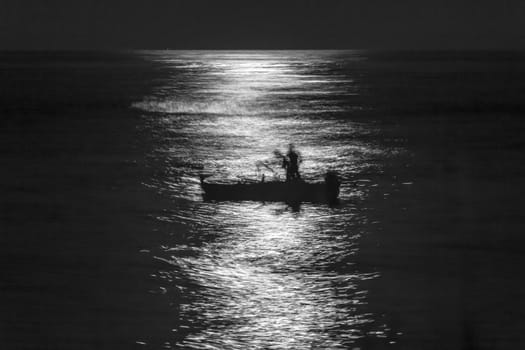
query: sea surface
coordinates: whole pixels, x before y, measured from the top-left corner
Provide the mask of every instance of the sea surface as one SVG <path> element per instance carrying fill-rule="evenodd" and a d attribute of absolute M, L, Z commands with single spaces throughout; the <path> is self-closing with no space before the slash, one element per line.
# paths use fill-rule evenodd
<path fill-rule="evenodd" d="M 118 52 L 0 52 L 0 264 L 0 348 L 9 349 L 515 349 L 525 346 L 524 215 L 525 52 L 492 51 L 349 51 L 140 51 Z M 274 150 L 284 152 L 292 142 L 302 155 L 301 174 L 308 181 L 320 181 L 328 170 L 337 171 L 343 181 L 339 205 L 204 201 L 198 175 L 209 175 L 208 181 L 239 182 L 285 178 Z"/>

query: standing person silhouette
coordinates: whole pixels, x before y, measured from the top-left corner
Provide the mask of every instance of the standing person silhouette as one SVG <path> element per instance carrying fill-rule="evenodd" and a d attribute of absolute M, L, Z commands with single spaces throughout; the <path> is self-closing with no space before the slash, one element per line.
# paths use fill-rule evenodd
<path fill-rule="evenodd" d="M 285 160 L 282 165 L 286 167 L 286 181 L 290 181 L 296 179 L 300 179 L 299 164 L 303 161 L 299 152 L 295 150 L 295 146 L 291 143 L 287 152 Z"/>

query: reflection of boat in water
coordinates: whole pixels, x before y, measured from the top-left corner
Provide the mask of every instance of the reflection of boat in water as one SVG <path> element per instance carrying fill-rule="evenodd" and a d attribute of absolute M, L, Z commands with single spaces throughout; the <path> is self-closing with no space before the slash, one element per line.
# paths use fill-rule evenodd
<path fill-rule="evenodd" d="M 205 181 L 205 176 L 201 175 L 200 180 L 201 186 L 204 192 L 204 198 L 211 200 L 242 200 L 265 201 L 275 201 L 291 203 L 310 202 L 335 203 L 338 199 L 340 183 L 338 176 L 335 172 L 328 172 L 323 182 L 306 182 L 299 179 L 285 182 L 281 181 L 269 181 L 234 183 L 212 183 Z"/>

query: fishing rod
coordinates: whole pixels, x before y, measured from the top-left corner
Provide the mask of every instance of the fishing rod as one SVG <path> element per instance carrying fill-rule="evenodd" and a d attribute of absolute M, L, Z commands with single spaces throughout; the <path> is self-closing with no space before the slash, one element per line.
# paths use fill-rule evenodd
<path fill-rule="evenodd" d="M 267 164 L 266 163 L 262 161 L 258 161 L 257 163 L 256 161 L 256 166 L 258 171 L 260 168 L 260 166 L 263 166 L 268 169 L 274 173 L 275 173 L 275 170 Z"/>

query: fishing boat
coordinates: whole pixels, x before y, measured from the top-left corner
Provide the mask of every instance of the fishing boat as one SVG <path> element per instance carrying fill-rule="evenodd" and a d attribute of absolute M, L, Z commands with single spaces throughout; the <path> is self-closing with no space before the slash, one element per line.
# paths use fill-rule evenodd
<path fill-rule="evenodd" d="M 340 182 L 338 175 L 334 172 L 328 172 L 322 182 L 307 182 L 301 179 L 296 179 L 289 181 L 265 181 L 264 178 L 260 181 L 249 182 L 227 183 L 208 182 L 205 175 L 200 175 L 200 182 L 206 200 L 231 201 L 240 201 L 244 200 L 259 201 L 295 203 L 308 202 L 315 202 L 332 204 L 337 202 L 339 194 Z"/>

